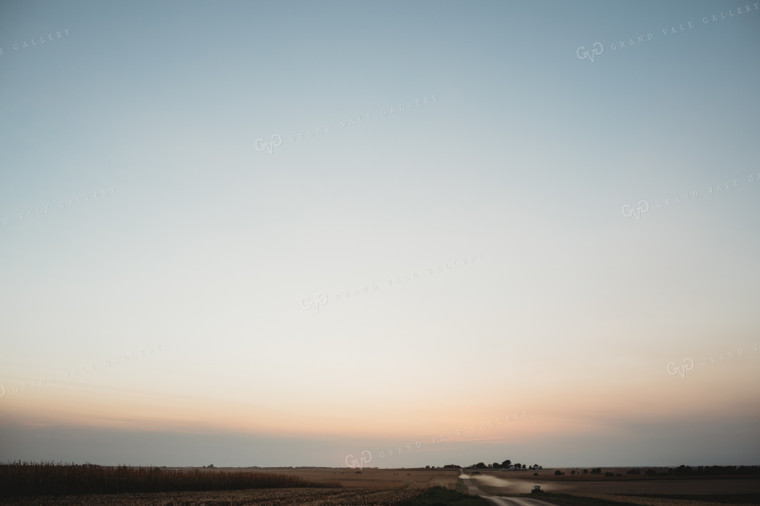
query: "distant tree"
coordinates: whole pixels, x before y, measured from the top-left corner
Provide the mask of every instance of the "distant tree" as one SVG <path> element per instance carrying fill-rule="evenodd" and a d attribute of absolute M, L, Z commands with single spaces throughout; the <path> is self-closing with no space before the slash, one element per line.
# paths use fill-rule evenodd
<path fill-rule="evenodd" d="M 497 463 L 499 462 L 495 462 L 490 466 L 495 469 L 499 469 L 501 468 L 501 464 Z"/>
<path fill-rule="evenodd" d="M 523 471 L 524 470 L 526 469 L 526 465 L 524 463 L 522 466 Z"/>
<path fill-rule="evenodd" d="M 486 469 L 487 467 L 484 462 L 480 462 L 471 467 L 477 469 Z"/>
<path fill-rule="evenodd" d="M 575 469 L 574 471 L 573 469 L 571 472 L 571 475 L 575 475 L 576 473 Z"/>
<path fill-rule="evenodd" d="M 502 468 L 508 469 L 510 468 L 512 463 L 511 460 L 508 459 L 502 462 Z"/>
<path fill-rule="evenodd" d="M 588 469 L 584 469 L 583 472 L 583 474 L 588 474 L 589 472 L 589 470 Z"/>

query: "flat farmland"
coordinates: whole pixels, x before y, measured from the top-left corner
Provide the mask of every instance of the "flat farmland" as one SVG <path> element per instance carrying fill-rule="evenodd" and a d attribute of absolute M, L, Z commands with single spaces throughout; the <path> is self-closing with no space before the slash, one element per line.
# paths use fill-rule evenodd
<path fill-rule="evenodd" d="M 454 489 L 457 483 L 460 472 L 456 469 L 374 469 L 366 468 L 362 470 L 341 468 L 268 468 L 255 470 L 261 472 L 270 472 L 280 475 L 293 475 L 312 482 L 324 483 L 337 482 L 344 488 L 386 489 L 409 489 L 424 490 L 428 488 L 437 486 Z"/>
<path fill-rule="evenodd" d="M 301 505 L 343 506 L 356 505 L 391 505 L 418 495 L 421 491 L 414 489 L 379 490 L 375 489 L 296 488 L 292 489 L 255 489 L 228 491 L 178 492 L 118 494 L 98 494 L 56 497 L 33 497 L 0 502 L 9 505 L 39 505 L 90 506 L 100 505 L 123 506 L 133 505 L 144 506 L 152 505 L 165 506 L 239 506 L 257 505 L 276 506 Z"/>
<path fill-rule="evenodd" d="M 248 488 L 237 490 L 222 490 L 103 494 L 48 496 L 30 496 L 1 500 L 1 504 L 20 505 L 103 505 L 220 506 L 266 505 L 274 506 L 297 505 L 346 506 L 351 505 L 392 505 L 416 497 L 432 486 L 463 490 L 459 470 L 429 469 L 271 468 L 162 468 L 164 472 L 199 473 L 212 476 L 227 473 L 263 473 L 296 481 L 303 480 L 305 486 L 281 488 Z M 555 469 L 544 469 L 535 476 L 533 471 L 466 470 L 465 474 L 483 494 L 501 497 L 527 495 L 534 485 L 540 485 L 546 494 L 534 497 L 555 504 L 634 504 L 658 506 L 701 506 L 735 504 L 760 504 L 760 480 L 755 476 L 717 476 L 693 477 L 626 475 L 627 468 L 605 468 L 602 472 L 611 472 L 618 476 L 570 474 L 575 469 L 560 469 L 565 475 L 554 475 Z M 582 498 L 595 498 L 605 502 L 592 503 Z"/>
<path fill-rule="evenodd" d="M 459 472 L 455 470 L 404 470 L 366 469 L 362 470 L 337 468 L 161 468 L 169 472 L 201 472 L 205 474 L 250 472 L 258 474 L 267 473 L 278 476 L 293 476 L 313 483 L 320 488 L 307 487 L 289 488 L 267 488 L 232 490 L 192 491 L 44 496 L 31 496 L 8 499 L 0 499 L 0 503 L 11 505 L 112 505 L 116 506 L 137 505 L 190 506 L 198 505 L 213 506 L 233 506 L 254 505 L 283 506 L 296 504 L 334 506 L 363 505 L 391 505 L 417 496 L 429 488 L 439 486 L 454 489 L 457 483 Z"/>
<path fill-rule="evenodd" d="M 723 504 L 760 504 L 760 480 L 757 476 L 739 477 L 691 477 L 662 476 L 652 477 L 625 474 L 629 468 L 605 468 L 603 472 L 612 472 L 624 476 L 605 477 L 597 475 L 570 474 L 574 469 L 559 469 L 566 475 L 558 476 L 554 475 L 555 469 L 538 471 L 538 475 L 534 477 L 534 471 L 467 471 L 480 489 L 492 495 L 505 495 L 528 494 L 535 484 L 540 485 L 543 491 L 549 494 L 545 499 L 552 502 L 552 494 L 596 498 L 610 501 L 659 506 Z"/>

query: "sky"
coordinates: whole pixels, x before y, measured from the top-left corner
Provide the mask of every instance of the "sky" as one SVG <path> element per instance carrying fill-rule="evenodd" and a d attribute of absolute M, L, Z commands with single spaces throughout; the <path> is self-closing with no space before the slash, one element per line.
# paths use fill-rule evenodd
<path fill-rule="evenodd" d="M 100 2 L 4 1 L 0 11 L 0 460 L 179 466 L 341 466 L 402 467 L 504 461 L 553 466 L 739 465 L 760 463 L 760 311 L 760 143 L 757 139 L 760 110 L 760 5 L 743 1 L 507 1 L 287 1 L 275 2 Z"/>

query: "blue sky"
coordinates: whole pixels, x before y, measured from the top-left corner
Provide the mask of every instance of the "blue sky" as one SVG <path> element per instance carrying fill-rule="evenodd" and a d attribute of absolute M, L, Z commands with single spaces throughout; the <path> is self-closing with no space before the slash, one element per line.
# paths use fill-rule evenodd
<path fill-rule="evenodd" d="M 760 146 L 757 142 L 760 6 L 750 2 L 676 2 L 129 2 L 10 2 L 0 7 L 0 331 L 0 416 L 9 458 L 170 465 L 203 465 L 212 447 L 219 465 L 342 465 L 345 454 L 391 447 L 525 410 L 530 415 L 511 425 L 398 456 L 389 466 L 514 459 L 561 465 L 756 463 L 758 361 Z M 65 433 L 103 435 L 92 448 L 72 450 Z M 687 420 L 690 426 L 668 441 L 651 440 L 652 431 L 669 434 Z M 581 463 L 577 457 L 591 439 L 605 442 Z M 683 374 L 671 372 L 690 359 L 696 365 Z M 166 447 L 146 443 L 164 438 Z"/>

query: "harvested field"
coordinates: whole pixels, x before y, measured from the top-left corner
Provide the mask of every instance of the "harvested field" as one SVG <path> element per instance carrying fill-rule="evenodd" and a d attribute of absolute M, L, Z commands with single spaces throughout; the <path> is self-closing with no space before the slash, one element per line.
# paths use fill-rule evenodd
<path fill-rule="evenodd" d="M 98 504 L 117 505 L 150 505 L 178 506 L 203 505 L 210 506 L 320 504 L 325 506 L 340 505 L 390 505 L 416 496 L 431 487 L 440 486 L 452 489 L 456 486 L 458 474 L 457 470 L 393 470 L 365 469 L 360 472 L 354 469 L 316 468 L 162 468 L 159 473 L 184 483 L 183 476 L 197 478 L 201 477 L 210 484 L 231 482 L 230 477 L 240 478 L 249 475 L 256 478 L 264 487 L 232 490 L 185 491 L 141 493 L 127 491 L 113 494 L 41 495 L 1 499 L 2 504 L 23 505 L 94 505 Z M 146 479 L 156 473 L 142 473 L 138 468 L 97 468 L 53 469 L 49 466 L 38 466 L 33 469 L 21 469 L 22 472 L 36 471 L 41 475 L 57 471 L 66 472 L 68 477 L 76 480 L 83 479 L 85 470 L 90 474 L 112 476 L 121 473 L 126 477 Z"/>
<path fill-rule="evenodd" d="M 533 473 L 519 472 L 483 472 L 471 476 L 482 490 L 494 495 L 527 494 L 534 485 L 539 485 L 546 493 L 596 498 L 607 501 L 622 502 L 656 506 L 679 506 L 684 505 L 701 506 L 723 504 L 760 504 L 760 479 L 756 477 L 674 477 L 660 476 L 653 478 L 626 475 L 608 478 L 588 475 L 574 476 L 569 475 L 555 476 L 553 470 L 542 470 L 537 477 Z M 610 469 L 624 475 L 625 469 Z M 551 500 L 550 496 L 544 498 Z"/>
<path fill-rule="evenodd" d="M 242 473 L 262 477 L 271 476 L 271 480 L 263 479 L 260 483 L 283 484 L 290 482 L 316 485 L 297 488 L 248 488 L 237 490 L 222 490 L 137 493 L 40 496 L 0 499 L 0 503 L 12 505 L 132 505 L 192 506 L 293 505 L 390 505 L 416 497 L 429 488 L 439 486 L 456 490 L 460 474 L 458 470 L 430 469 L 366 469 L 330 468 L 162 468 L 165 474 L 208 475 L 212 482 L 229 482 L 223 475 L 238 476 Z M 628 475 L 619 477 L 554 475 L 554 470 L 542 470 L 537 477 L 528 472 L 496 471 L 469 472 L 471 477 L 484 492 L 495 495 L 517 495 L 526 493 L 537 483 L 549 494 L 541 499 L 562 503 L 551 494 L 565 494 L 579 498 L 595 498 L 605 501 L 656 506 L 700 506 L 760 503 L 760 480 L 756 477 L 675 477 L 659 476 L 655 478 Z M 588 504 L 581 499 L 577 504 Z"/>
<path fill-rule="evenodd" d="M 271 489 L 224 491 L 150 493 L 142 494 L 99 494 L 75 496 L 26 498 L 1 503 L 22 506 L 35 505 L 90 506 L 100 505 L 119 506 L 137 505 L 142 506 L 154 505 L 163 506 L 243 506 L 252 505 L 273 506 L 306 505 L 334 506 L 375 505 L 391 505 L 403 500 L 412 498 L 420 494 L 418 489 L 399 490 L 333 489 L 316 488 L 300 488 L 296 489 Z"/>
<path fill-rule="evenodd" d="M 454 489 L 458 480 L 459 471 L 455 469 L 363 469 L 359 474 L 356 469 L 338 468 L 269 468 L 265 469 L 256 469 L 256 471 L 270 472 L 285 476 L 294 476 L 312 482 L 323 483 L 336 482 L 345 488 L 390 489 L 411 488 L 422 490 L 437 486 Z"/>

